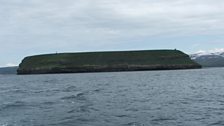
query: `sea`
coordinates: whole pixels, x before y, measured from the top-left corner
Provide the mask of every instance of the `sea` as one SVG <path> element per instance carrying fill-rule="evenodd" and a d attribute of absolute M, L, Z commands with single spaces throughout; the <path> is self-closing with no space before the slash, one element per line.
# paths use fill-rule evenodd
<path fill-rule="evenodd" d="M 180 70 L 160 71 L 119 72 L 89 73 L 61 74 L 27 75 L 0 75 L 0 126 L 224 126 L 224 68 L 210 68 L 208 69 Z"/>

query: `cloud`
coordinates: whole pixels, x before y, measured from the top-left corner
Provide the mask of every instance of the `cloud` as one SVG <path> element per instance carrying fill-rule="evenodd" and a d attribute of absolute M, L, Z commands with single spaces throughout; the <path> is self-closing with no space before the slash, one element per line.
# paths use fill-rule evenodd
<path fill-rule="evenodd" d="M 11 0 L 13 1 L 1 3 L 1 11 L 4 16 L 4 20 L 1 21 L 2 30 L 0 32 L 3 35 L 15 35 L 22 40 L 26 42 L 26 39 L 41 38 L 47 41 L 47 38 L 52 39 L 56 36 L 56 39 L 62 39 L 67 38 L 72 40 L 76 40 L 80 42 L 84 41 L 86 42 L 92 40 L 92 41 L 122 39 L 128 39 L 141 36 L 162 35 L 176 35 L 183 34 L 181 35 L 198 34 L 212 34 L 215 32 L 223 33 L 224 27 L 224 9 L 222 5 L 224 5 L 224 1 L 220 0 L 199 0 L 195 1 L 191 0 L 172 0 L 168 1 L 160 0 L 135 0 L 116 0 L 112 1 L 106 0 L 69 0 L 65 1 L 55 0 L 41 0 L 37 1 L 33 0 L 28 1 L 20 0 Z"/>
<path fill-rule="evenodd" d="M 74 51 L 97 50 L 102 50 L 118 48 L 125 48 L 129 45 L 143 45 L 140 47 L 145 47 L 145 42 L 150 38 L 156 37 L 159 38 L 169 36 L 175 37 L 201 35 L 224 35 L 224 0 L 164 0 L 68 0 L 64 1 L 60 0 L 1 0 L 0 3 L 0 40 L 1 48 L 0 53 L 3 58 L 3 53 L 10 55 L 19 55 L 19 59 L 24 56 L 36 53 L 63 51 Z M 148 41 L 151 48 L 157 42 Z M 165 44 L 170 45 L 166 42 L 163 42 L 163 46 Z"/>
<path fill-rule="evenodd" d="M 224 48 L 216 48 L 214 49 L 206 51 L 210 53 L 215 53 L 224 52 Z"/>
<path fill-rule="evenodd" d="M 200 50 L 195 53 L 201 54 L 205 54 L 218 53 L 223 53 L 224 52 L 224 48 L 214 48 L 216 49 L 206 50 Z"/>

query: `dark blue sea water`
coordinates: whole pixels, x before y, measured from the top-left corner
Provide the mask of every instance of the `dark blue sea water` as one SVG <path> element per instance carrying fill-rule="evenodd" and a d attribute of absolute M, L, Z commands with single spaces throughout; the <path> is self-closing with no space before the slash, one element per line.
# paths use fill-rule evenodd
<path fill-rule="evenodd" d="M 212 69 L 190 70 L 166 71 L 128 72 L 97 73 L 75 74 L 32 75 L 21 76 L 13 75 L 0 75 L 0 126 L 224 126 L 224 68 L 212 68 Z"/>

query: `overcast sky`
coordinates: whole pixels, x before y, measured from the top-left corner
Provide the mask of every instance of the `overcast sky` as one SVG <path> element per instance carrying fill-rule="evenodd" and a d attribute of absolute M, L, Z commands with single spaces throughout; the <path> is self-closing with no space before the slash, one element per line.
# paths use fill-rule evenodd
<path fill-rule="evenodd" d="M 202 50 L 215 50 L 224 48 L 224 0 L 0 0 L 0 66 L 8 66 L 19 63 L 25 56 L 46 53 L 65 52 L 92 51 L 117 50 L 133 50 L 156 49 L 172 49 L 176 48 L 187 53 L 193 53 Z"/>

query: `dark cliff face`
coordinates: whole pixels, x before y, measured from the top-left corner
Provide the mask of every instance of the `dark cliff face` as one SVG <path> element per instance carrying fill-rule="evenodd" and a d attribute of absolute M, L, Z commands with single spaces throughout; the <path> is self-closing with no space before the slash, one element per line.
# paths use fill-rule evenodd
<path fill-rule="evenodd" d="M 201 68 L 201 66 L 190 59 L 190 57 L 182 52 L 177 50 L 150 50 L 148 51 L 134 51 L 100 52 L 76 53 L 72 53 L 52 54 L 26 57 L 19 66 L 17 73 L 20 74 L 36 74 L 59 73 L 68 73 L 89 72 L 101 72 L 124 71 L 129 71 L 152 70 L 161 70 L 184 69 L 190 69 Z"/>

